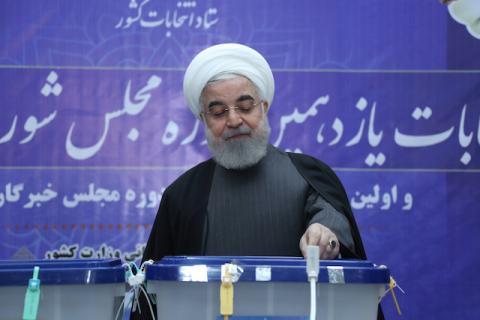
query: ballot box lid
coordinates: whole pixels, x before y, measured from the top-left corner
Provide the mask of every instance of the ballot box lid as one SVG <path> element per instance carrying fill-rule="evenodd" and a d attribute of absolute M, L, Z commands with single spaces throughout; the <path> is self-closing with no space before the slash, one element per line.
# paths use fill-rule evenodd
<path fill-rule="evenodd" d="M 237 266 L 237 281 L 243 281 L 304 282 L 308 280 L 306 272 L 306 260 L 298 257 L 272 257 L 206 256 L 168 256 L 147 267 L 146 280 L 159 281 L 202 282 L 221 281 L 222 273 L 222 265 L 229 263 Z M 384 266 L 378 266 L 369 261 L 361 260 L 320 260 L 319 282 L 326 283 L 368 283 L 372 284 L 389 283 L 390 275 L 388 268 Z"/>
<path fill-rule="evenodd" d="M 73 259 L 69 260 L 0 260 L 0 286 L 7 286 L 26 285 L 33 274 L 34 266 L 39 266 L 39 272 L 38 279 L 40 279 L 42 285 L 84 284 L 120 283 L 125 281 L 125 271 L 120 259 Z"/>

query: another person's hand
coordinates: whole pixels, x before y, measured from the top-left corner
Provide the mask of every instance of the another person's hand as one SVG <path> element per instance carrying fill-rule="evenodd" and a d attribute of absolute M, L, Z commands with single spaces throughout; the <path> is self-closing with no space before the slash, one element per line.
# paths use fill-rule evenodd
<path fill-rule="evenodd" d="M 320 259 L 334 259 L 338 256 L 340 244 L 336 236 L 330 229 L 323 225 L 318 223 L 312 223 L 307 229 L 301 238 L 300 243 L 300 249 L 304 257 L 306 257 L 307 247 L 309 245 L 315 245 L 319 246 L 320 250 Z"/>

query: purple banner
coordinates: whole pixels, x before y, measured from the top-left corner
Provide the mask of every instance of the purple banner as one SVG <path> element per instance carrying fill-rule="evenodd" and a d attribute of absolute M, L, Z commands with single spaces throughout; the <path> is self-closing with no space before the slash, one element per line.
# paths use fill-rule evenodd
<path fill-rule="evenodd" d="M 233 1 L 122 0 L 67 2 L 55 0 L 35 1 L 22 0 L 2 5 L 2 21 L 3 38 L 0 42 L 0 63 L 20 65 L 89 66 L 156 67 L 185 68 L 193 55 L 208 44 L 230 41 L 250 44 L 265 55 L 273 68 L 398 69 L 443 69 L 447 67 L 447 10 L 436 1 L 399 1 L 367 0 L 357 3 L 347 0 L 328 1 L 310 0 L 255 0 Z M 464 53 L 460 46 L 451 46 L 448 53 L 454 55 Z M 478 68 L 480 64 L 476 59 L 469 59 L 468 68 Z M 470 47 L 471 51 L 479 53 L 478 49 Z M 464 31 L 460 36 L 468 38 Z"/>
<path fill-rule="evenodd" d="M 193 55 L 201 49 L 220 42 L 242 42 L 263 53 L 273 67 L 277 90 L 269 114 L 272 131 L 270 142 L 281 149 L 313 155 L 332 166 L 345 185 L 370 261 L 387 266 L 406 295 L 396 291 L 405 319 L 439 319 L 474 318 L 480 311 L 477 302 L 480 298 L 475 282 L 480 244 L 475 238 L 480 230 L 480 147 L 480 32 L 475 25 L 475 7 L 461 7 L 472 0 L 460 0 L 448 7 L 437 1 L 327 1 L 321 0 L 169 1 L 152 0 L 92 1 L 2 1 L 0 24 L 0 95 L 1 99 L 0 136 L 0 259 L 37 258 L 63 259 L 119 257 L 128 262 L 140 259 L 164 189 L 187 169 L 209 157 L 202 124 L 192 116 L 185 103 L 182 91 L 183 72 Z M 397 318 L 390 294 L 382 300 L 387 318 Z"/>
<path fill-rule="evenodd" d="M 275 75 L 278 90 L 271 109 L 272 143 L 283 148 L 312 154 L 339 168 L 464 169 L 480 169 L 477 156 L 480 151 L 480 99 L 477 93 L 477 83 L 480 79 L 478 73 L 444 72 L 410 72 L 310 72 L 278 71 Z M 162 70 L 152 71 L 44 69 L 29 70 L 4 67 L 0 72 L 0 79 L 5 85 L 0 89 L 5 105 L 18 107 L 5 109 L 0 126 L 0 146 L 15 151 L 0 159 L 0 164 L 6 166 L 108 166 L 189 167 L 208 156 L 201 125 L 185 106 L 181 89 L 183 72 Z M 22 91 L 18 92 L 18 83 L 24 83 Z M 342 156 L 347 151 L 350 156 Z"/>

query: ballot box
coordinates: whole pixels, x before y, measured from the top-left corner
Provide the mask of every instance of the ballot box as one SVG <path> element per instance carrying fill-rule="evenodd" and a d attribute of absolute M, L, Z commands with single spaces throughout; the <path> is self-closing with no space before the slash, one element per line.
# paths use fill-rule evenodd
<path fill-rule="evenodd" d="M 38 307 L 37 319 L 59 320 L 94 319 L 114 319 L 116 312 L 114 302 L 122 301 L 125 291 L 125 271 L 119 259 L 94 259 L 90 260 L 54 260 L 0 261 L 0 319 L 22 319 L 26 293 L 29 281 L 33 277 L 35 265 L 38 267 L 38 278 L 40 282 L 40 296 Z"/>
<path fill-rule="evenodd" d="M 229 264 L 237 266 L 237 279 L 233 279 L 234 297 L 233 316 L 228 319 L 309 319 L 310 311 L 310 288 L 306 271 L 306 261 L 302 258 L 280 257 L 188 257 L 166 257 L 157 263 L 148 266 L 146 271 L 147 289 L 156 299 L 158 320 L 167 319 L 191 319 L 204 320 L 223 319 L 220 315 L 220 288 L 222 277 L 222 265 Z M 371 320 L 376 319 L 379 300 L 389 282 L 390 274 L 385 266 L 377 266 L 368 261 L 338 260 L 325 261 L 321 260 L 319 278 L 316 287 L 316 319 L 341 319 Z"/>

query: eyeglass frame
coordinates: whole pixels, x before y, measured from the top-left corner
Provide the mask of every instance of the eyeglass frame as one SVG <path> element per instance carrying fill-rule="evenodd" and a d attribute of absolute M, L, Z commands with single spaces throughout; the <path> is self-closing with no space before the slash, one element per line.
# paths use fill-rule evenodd
<path fill-rule="evenodd" d="M 243 116 L 250 115 L 253 110 L 258 106 L 263 104 L 262 103 L 266 101 L 261 99 L 257 102 L 256 103 L 254 98 L 250 99 L 247 100 L 253 100 L 252 106 L 253 107 L 247 110 L 249 111 L 241 111 L 242 109 L 240 108 L 236 105 L 230 105 L 222 103 L 218 104 L 223 106 L 225 107 L 220 115 L 216 116 L 209 110 L 200 112 L 205 116 L 210 116 L 211 119 L 218 120 L 225 120 L 227 117 L 229 111 L 232 110 L 236 112 L 239 116 Z M 242 101 L 238 101 L 237 104 Z"/>

